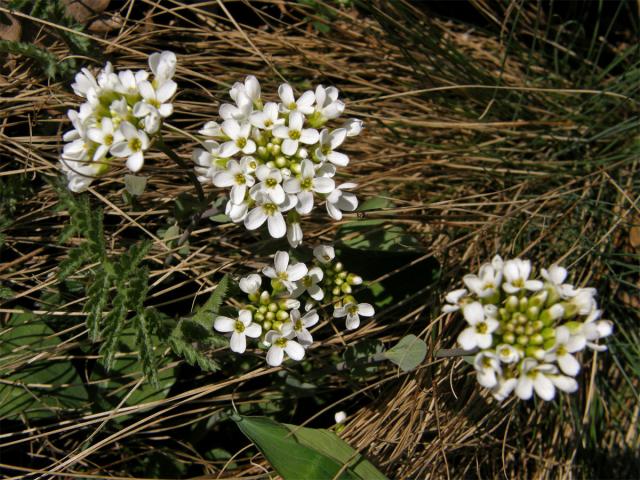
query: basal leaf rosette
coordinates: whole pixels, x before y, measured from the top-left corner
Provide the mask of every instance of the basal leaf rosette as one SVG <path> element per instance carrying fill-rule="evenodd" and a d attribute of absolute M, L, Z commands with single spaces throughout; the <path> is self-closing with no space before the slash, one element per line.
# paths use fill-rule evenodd
<path fill-rule="evenodd" d="M 463 279 L 466 288 L 451 291 L 446 297 L 447 305 L 443 308 L 444 312 L 460 312 L 467 325 L 458 336 L 457 342 L 461 348 L 473 355 L 473 362 L 478 381 L 484 387 L 489 388 L 496 399 L 502 401 L 513 393 L 522 400 L 529 400 L 535 394 L 547 402 L 555 397 L 556 389 L 569 393 L 575 392 L 579 387 L 575 379 L 580 370 L 579 353 L 586 348 L 602 351 L 607 349 L 598 343 L 599 339 L 609 336 L 613 328 L 611 321 L 600 319 L 602 311 L 598 309 L 595 288 L 577 288 L 565 282 L 567 270 L 557 265 L 541 269 L 539 278 L 533 278 L 531 261 L 519 259 L 504 260 L 496 255 L 491 262 L 481 266 L 478 273 L 465 275 Z"/>
<path fill-rule="evenodd" d="M 68 110 L 68 116 L 74 128 L 63 135 L 66 144 L 61 155 L 61 167 L 67 178 L 69 190 L 76 192 L 85 191 L 95 178 L 105 174 L 116 161 L 123 161 L 131 172 L 138 172 L 144 164 L 144 153 L 152 144 L 161 127 L 163 120 L 173 113 L 172 99 L 178 86 L 172 79 L 175 73 L 177 59 L 172 51 L 151 54 L 148 60 L 151 73 L 145 70 L 116 72 L 109 61 L 96 75 L 84 67 L 76 76 L 72 87 L 75 93 L 86 100 L 78 110 Z"/>
<path fill-rule="evenodd" d="M 243 223 L 248 230 L 258 229 L 266 223 L 270 235 L 275 238 L 286 237 L 293 249 L 302 243 L 303 235 L 299 218 L 309 214 L 317 203 L 324 203 L 328 214 L 336 220 L 341 220 L 343 211 L 354 211 L 358 205 L 357 197 L 350 191 L 358 185 L 351 183 L 337 185 L 334 178 L 338 169 L 348 166 L 349 157 L 338 150 L 347 138 L 358 135 L 362 128 L 362 122 L 356 119 L 349 119 L 336 128 L 327 126 L 340 117 L 345 107 L 336 88 L 317 86 L 314 91 L 308 90 L 297 97 L 289 84 L 281 84 L 273 101 L 263 101 L 261 94 L 261 87 L 255 76 L 247 76 L 245 81 L 234 84 L 229 93 L 234 103 L 221 105 L 219 111 L 222 122 L 210 121 L 198 132 L 205 137 L 200 148 L 195 149 L 193 156 L 200 182 L 230 189 L 225 211 L 234 223 Z"/>
<path fill-rule="evenodd" d="M 313 249 L 314 258 L 309 265 L 293 261 L 286 251 L 276 251 L 273 265 L 267 266 L 259 273 L 253 273 L 239 280 L 240 289 L 248 296 L 239 302 L 244 304 L 237 312 L 236 317 L 217 316 L 214 321 L 215 330 L 229 335 L 231 351 L 242 354 L 246 351 L 248 339 L 266 350 L 266 362 L 271 366 L 279 366 L 287 357 L 297 362 L 303 359 L 306 351 L 314 342 L 310 329 L 320 321 L 321 305 L 333 306 L 333 318 L 345 318 L 345 329 L 350 330 L 358 329 L 362 319 L 374 316 L 374 309 L 369 303 L 360 303 L 352 296 L 352 287 L 362 284 L 362 278 L 345 270 L 341 262 L 334 262 L 335 256 L 334 249 L 329 246 L 319 246 Z"/>

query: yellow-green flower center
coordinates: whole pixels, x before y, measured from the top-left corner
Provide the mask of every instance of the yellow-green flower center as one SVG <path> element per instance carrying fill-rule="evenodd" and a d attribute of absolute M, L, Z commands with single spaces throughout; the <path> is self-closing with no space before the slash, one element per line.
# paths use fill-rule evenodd
<path fill-rule="evenodd" d="M 298 130 L 291 130 L 290 129 L 289 134 L 290 139 L 295 140 L 299 140 L 301 135 L 301 132 Z"/>
<path fill-rule="evenodd" d="M 287 338 L 281 337 L 274 342 L 276 346 L 280 347 L 281 348 L 285 348 L 288 342 Z"/>
<path fill-rule="evenodd" d="M 131 139 L 130 139 L 128 143 L 129 148 L 133 151 L 135 152 L 140 151 L 142 147 L 142 143 L 140 139 L 136 137 L 135 137 Z"/>
<path fill-rule="evenodd" d="M 235 327 L 234 327 L 236 332 L 240 333 L 244 332 L 245 328 L 245 325 L 239 320 L 238 319 L 235 323 Z"/>
<path fill-rule="evenodd" d="M 236 140 L 236 145 L 241 149 L 245 147 L 247 143 L 247 139 L 243 137 L 241 137 Z"/>

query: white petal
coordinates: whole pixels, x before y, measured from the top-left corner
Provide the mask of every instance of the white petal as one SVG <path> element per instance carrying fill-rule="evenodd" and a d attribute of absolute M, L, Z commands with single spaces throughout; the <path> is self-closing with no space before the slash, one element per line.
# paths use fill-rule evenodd
<path fill-rule="evenodd" d="M 527 400 L 531 398 L 533 394 L 533 383 L 531 379 L 524 373 L 519 379 L 515 389 L 515 392 L 518 397 L 523 400 Z"/>
<path fill-rule="evenodd" d="M 558 389 L 565 392 L 569 393 L 573 393 L 578 390 L 578 384 L 575 379 L 562 375 L 552 375 L 548 377 Z"/>
<path fill-rule="evenodd" d="M 312 284 L 307 290 L 310 296 L 315 300 L 319 302 L 320 301 L 324 298 L 324 291 L 316 284 Z"/>
<path fill-rule="evenodd" d="M 542 289 L 544 285 L 542 284 L 544 283 L 538 280 L 527 280 L 524 285 L 527 290 L 532 291 L 538 291 Z"/>
<path fill-rule="evenodd" d="M 477 379 L 481 386 L 488 388 L 492 388 L 496 386 L 498 382 L 497 380 L 496 373 L 493 369 L 489 368 L 485 368 L 477 371 Z"/>
<path fill-rule="evenodd" d="M 234 331 L 235 325 L 235 320 L 227 317 L 222 316 L 218 316 L 214 322 L 214 329 L 220 332 L 226 333 Z"/>
<path fill-rule="evenodd" d="M 258 206 L 250 211 L 244 221 L 245 227 L 249 230 L 254 230 L 258 228 L 266 221 L 268 217 L 266 213 L 262 207 Z"/>
<path fill-rule="evenodd" d="M 313 179 L 313 187 L 314 191 L 319 192 L 317 193 L 327 194 L 331 192 L 335 189 L 335 183 L 333 179 L 329 178 L 322 177 L 318 177 Z"/>
<path fill-rule="evenodd" d="M 308 270 L 306 265 L 303 263 L 297 263 L 292 265 L 287 269 L 288 275 L 288 279 L 293 282 L 297 281 L 301 279 L 306 275 Z"/>
<path fill-rule="evenodd" d="M 307 215 L 313 208 L 314 200 L 313 193 L 304 191 L 306 192 L 300 192 L 297 196 L 298 200 L 298 204 L 296 209 L 299 213 L 303 215 Z"/>
<path fill-rule="evenodd" d="M 327 159 L 332 163 L 338 166 L 344 166 L 348 165 L 349 161 L 349 157 L 341 152 L 337 152 L 333 151 L 327 156 Z"/>
<path fill-rule="evenodd" d="M 301 131 L 300 142 L 302 143 L 310 145 L 317 143 L 319 139 L 319 134 L 317 130 L 313 129 L 304 129 Z"/>
<path fill-rule="evenodd" d="M 237 353 L 243 353 L 246 349 L 246 338 L 244 333 L 239 333 L 234 331 L 231 337 L 230 342 L 230 346 L 231 350 Z"/>
<path fill-rule="evenodd" d="M 463 307 L 463 315 L 465 319 L 470 325 L 474 325 L 484 320 L 485 319 L 484 310 L 482 306 L 479 302 L 473 302 Z"/>
<path fill-rule="evenodd" d="M 281 238 L 285 236 L 286 232 L 286 224 L 284 218 L 282 214 L 277 212 L 273 215 L 268 217 L 268 230 L 270 234 L 274 238 Z"/>
<path fill-rule="evenodd" d="M 463 350 L 469 351 L 474 349 L 477 345 L 477 341 L 475 329 L 470 327 L 463 330 L 459 335 L 457 339 L 458 344 L 460 345 Z"/>
<path fill-rule="evenodd" d="M 249 294 L 257 292 L 261 285 L 262 279 L 260 275 L 256 274 L 251 274 L 246 277 L 240 279 L 239 284 L 240 289 L 245 293 Z"/>
<path fill-rule="evenodd" d="M 285 138 L 287 139 L 284 139 L 281 146 L 281 150 L 285 155 L 292 156 L 297 152 L 298 146 L 298 142 L 297 140 L 293 140 L 289 138 Z"/>
<path fill-rule="evenodd" d="M 288 108 L 290 104 L 295 102 L 295 97 L 294 99 L 293 91 L 290 85 L 285 83 L 279 86 L 278 90 L 278 94 L 284 105 Z"/>
<path fill-rule="evenodd" d="M 282 348 L 275 346 L 271 346 L 268 351 L 266 356 L 266 360 L 269 365 L 274 367 L 281 365 L 284 357 L 284 352 Z"/>
<path fill-rule="evenodd" d="M 284 348 L 285 351 L 290 358 L 296 361 L 300 361 L 304 357 L 305 351 L 303 347 L 297 342 L 292 340 L 289 340 Z"/>
<path fill-rule="evenodd" d="M 573 356 L 569 354 L 564 354 L 566 355 L 561 355 L 557 358 L 557 362 L 562 372 L 568 375 L 573 376 L 577 375 L 580 370 L 580 365 L 578 361 Z"/>
<path fill-rule="evenodd" d="M 538 374 L 533 382 L 533 386 L 537 395 L 545 401 L 549 401 L 553 399 L 555 395 L 555 388 L 553 384 L 549 378 L 542 374 Z"/>
<path fill-rule="evenodd" d="M 134 172 L 138 172 L 142 167 L 144 163 L 144 157 L 142 151 L 137 151 L 128 157 L 126 164 L 130 171 Z"/>
<path fill-rule="evenodd" d="M 346 328 L 349 330 L 353 330 L 358 328 L 360 324 L 360 319 L 358 314 L 353 315 L 349 314 L 347 314 L 346 323 Z M 334 311 L 334 315 L 335 317 L 335 313 Z"/>
<path fill-rule="evenodd" d="M 262 329 L 262 328 L 259 324 L 253 323 L 246 327 L 244 332 L 246 336 L 250 337 L 251 338 L 257 338 L 261 335 Z"/>
<path fill-rule="evenodd" d="M 275 269 L 278 273 L 287 271 L 287 269 L 289 262 L 289 254 L 284 251 L 277 251 L 274 257 L 274 263 Z"/>
<path fill-rule="evenodd" d="M 358 304 L 358 314 L 367 317 L 373 316 L 375 313 L 373 306 L 368 303 L 362 303 Z"/>

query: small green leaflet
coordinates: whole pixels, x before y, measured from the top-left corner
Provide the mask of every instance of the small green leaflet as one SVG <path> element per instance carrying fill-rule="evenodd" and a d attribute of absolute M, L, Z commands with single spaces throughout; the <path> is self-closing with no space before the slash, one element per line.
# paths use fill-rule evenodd
<path fill-rule="evenodd" d="M 143 194 L 145 190 L 147 183 L 148 177 L 142 176 L 138 176 L 128 174 L 124 176 L 125 184 L 125 188 L 128 193 L 134 196 L 138 196 Z"/>
<path fill-rule="evenodd" d="M 323 429 L 314 429 L 279 423 L 267 417 L 252 417 L 236 416 L 235 420 L 240 429 L 259 449 L 277 472 L 286 480 L 313 479 L 370 480 L 386 480 L 387 478 L 360 454 L 331 431 Z"/>
<path fill-rule="evenodd" d="M 409 334 L 401 339 L 398 344 L 383 353 L 385 357 L 400 367 L 404 371 L 409 371 L 415 368 L 425 359 L 427 351 L 427 344 L 421 339 L 412 334 Z"/>

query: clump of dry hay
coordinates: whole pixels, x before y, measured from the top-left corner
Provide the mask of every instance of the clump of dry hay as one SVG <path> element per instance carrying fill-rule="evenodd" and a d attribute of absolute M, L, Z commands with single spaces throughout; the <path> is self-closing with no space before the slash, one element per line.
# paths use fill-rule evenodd
<path fill-rule="evenodd" d="M 468 477 L 543 478 L 582 474 L 577 460 L 596 445 L 604 456 L 637 447 L 637 402 L 632 393 L 622 393 L 612 405 L 602 399 L 614 390 L 630 392 L 625 367 L 598 357 L 585 369 L 579 394 L 554 406 L 508 403 L 498 406 L 480 389 L 462 359 L 436 359 L 435 351 L 451 347 L 460 323 L 439 313 L 438 298 L 467 270 L 495 253 L 534 256 L 538 262 L 571 262 L 578 282 L 597 283 L 610 272 L 606 254 L 612 235 L 624 235 L 637 206 L 636 161 L 631 161 L 627 138 L 615 142 L 620 155 L 611 159 L 597 134 L 632 119 L 636 90 L 615 89 L 616 75 L 604 73 L 599 87 L 576 93 L 575 79 L 560 77 L 544 59 L 515 54 L 516 33 L 535 36 L 542 29 L 534 9 L 521 7 L 517 26 L 513 10 L 502 12 L 478 1 L 477 6 L 503 26 L 503 36 L 476 31 L 400 2 L 375 2 L 366 12 L 349 9 L 336 10 L 329 35 L 318 34 L 304 18 L 316 13 L 277 1 L 199 6 L 176 2 L 139 2 L 143 15 L 126 5 L 121 10 L 122 28 L 90 39 L 120 68 L 140 68 L 152 51 L 167 49 L 177 52 L 179 93 L 170 123 L 191 133 L 216 115 L 230 85 L 250 73 L 259 77 L 265 92 L 274 92 L 284 78 L 302 89 L 318 83 L 336 85 L 347 102 L 347 114 L 365 120 L 366 132 L 349 145 L 349 177 L 358 182 L 361 199 L 385 196 L 396 206 L 367 214 L 403 226 L 423 243 L 417 259 L 433 257 L 440 262 L 441 276 L 437 281 L 416 279 L 417 292 L 430 284 L 429 295 L 418 295 L 400 315 L 391 306 L 354 334 L 337 335 L 311 353 L 322 361 L 367 338 L 376 338 L 391 346 L 409 330 L 429 342 L 427 361 L 413 372 L 402 374 L 388 364 L 354 388 L 339 374 L 328 376 L 323 387 L 345 396 L 323 410 L 348 409 L 349 420 L 342 436 L 393 478 Z M 51 464 L 49 473 L 124 476 L 121 466 L 159 443 L 171 445 L 177 458 L 206 474 L 249 478 L 263 475 L 268 463 L 240 450 L 234 468 L 206 458 L 173 433 L 188 424 L 219 415 L 232 401 L 248 406 L 280 394 L 263 379 L 277 369 L 260 369 L 230 377 L 195 374 L 179 393 L 155 403 L 102 412 L 79 411 L 75 417 L 55 424 L 2 433 L 0 448 L 20 445 Z M 42 293 L 54 289 L 54 272 L 68 250 L 53 241 L 69 217 L 55 210 L 57 192 L 37 178 L 56 175 L 62 134 L 67 128 L 64 112 L 78 104 L 67 83 L 46 83 L 30 63 L 17 61 L 1 70 L 0 149 L 2 176 L 27 175 L 37 187 L 18 207 L 3 246 L 14 258 L 2 266 L 2 280 L 19 294 L 0 310 L 5 317 L 23 308 L 33 308 Z M 238 273 L 262 264 L 266 258 L 253 254 L 258 237 L 235 225 L 199 224 L 189 239 L 189 254 L 173 262 L 165 262 L 170 250 L 158 236 L 178 194 L 192 193 L 192 186 L 171 161 L 159 154 L 151 154 L 144 168 L 150 185 L 134 211 L 122 200 L 122 170 L 94 183 L 89 194 L 105 208 L 109 246 L 116 253 L 138 238 L 153 239 L 150 305 L 187 315 L 191 304 L 201 301 L 215 285 L 218 272 Z M 81 298 L 73 298 L 52 313 L 40 304 L 34 311 L 78 319 L 72 339 L 41 355 L 82 359 L 76 348 L 85 341 Z M 302 226 L 309 241 L 333 241 L 341 222 L 328 224 L 320 214 Z M 196 144 L 173 133 L 165 139 L 186 160 Z M 105 424 L 128 414 L 119 428 L 109 430 Z M 12 369 L 32 361 L 29 357 L 12 358 Z M 95 431 L 99 433 L 89 448 L 80 450 L 82 443 Z M 50 49 L 62 58 L 68 52 L 57 42 Z M 401 278 L 408 265 L 386 275 Z M 594 408 L 605 422 L 593 426 Z M 419 30 L 432 44 L 417 44 Z M 588 430 L 597 431 L 597 439 L 585 441 Z M 605 428 L 613 416 L 617 428 Z"/>

